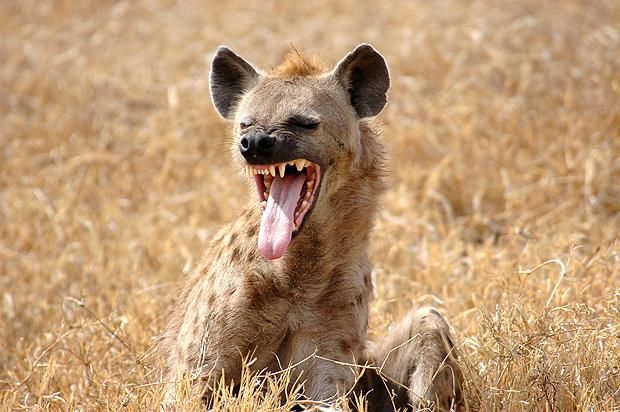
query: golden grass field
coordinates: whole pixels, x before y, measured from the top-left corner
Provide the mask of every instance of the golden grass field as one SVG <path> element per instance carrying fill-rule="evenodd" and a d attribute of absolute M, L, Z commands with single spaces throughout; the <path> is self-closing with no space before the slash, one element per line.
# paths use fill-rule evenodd
<path fill-rule="evenodd" d="M 376 337 L 414 306 L 433 305 L 447 315 L 454 332 L 464 373 L 469 410 L 613 411 L 620 408 L 620 1 L 578 0 L 356 2 L 352 0 L 303 2 L 189 1 L 21 1 L 0 3 L 0 410 L 45 410 L 157 411 L 162 392 L 151 350 L 187 271 L 194 266 L 215 230 L 236 217 L 245 201 L 255 201 L 241 172 L 231 169 L 229 127 L 212 108 L 208 87 L 209 61 L 218 44 L 226 44 L 259 67 L 272 68 L 292 45 L 335 63 L 359 42 L 370 42 L 385 55 L 393 75 L 389 102 L 381 117 L 391 161 L 389 187 L 373 237 L 371 254 L 375 265 L 376 298 L 371 307 L 371 336 Z M 223 399 L 216 410 L 275 410 L 274 394 L 254 395 L 249 388 L 241 399 Z M 191 410 L 189 400 L 178 409 Z"/>

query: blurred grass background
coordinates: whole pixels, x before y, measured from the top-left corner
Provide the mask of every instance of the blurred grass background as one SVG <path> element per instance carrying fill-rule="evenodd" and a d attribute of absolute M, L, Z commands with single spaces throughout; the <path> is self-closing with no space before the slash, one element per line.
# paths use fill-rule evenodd
<path fill-rule="evenodd" d="M 5 410 L 156 410 L 161 393 L 150 351 L 186 273 L 196 262 L 213 232 L 238 215 L 246 200 L 246 183 L 238 171 L 230 169 L 228 127 L 212 109 L 208 89 L 208 63 L 217 45 L 224 43 L 261 68 L 273 67 L 291 45 L 335 62 L 359 42 L 371 42 L 386 56 L 393 77 L 389 103 L 381 116 L 391 159 L 390 185 L 372 241 L 377 296 L 371 310 L 371 335 L 377 337 L 412 306 L 433 305 L 448 315 L 457 340 L 471 407 L 486 410 L 620 410 L 620 2 L 575 0 L 357 2 L 352 0 L 303 2 L 189 1 L 21 1 L 0 3 L 0 409 Z"/>

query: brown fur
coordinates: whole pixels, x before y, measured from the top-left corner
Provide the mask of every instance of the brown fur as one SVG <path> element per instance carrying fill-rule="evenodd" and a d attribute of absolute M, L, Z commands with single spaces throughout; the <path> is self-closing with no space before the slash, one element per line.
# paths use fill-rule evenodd
<path fill-rule="evenodd" d="M 305 53 L 294 48 L 291 48 L 282 62 L 271 71 L 270 75 L 275 77 L 288 78 L 315 76 L 323 74 L 329 70 L 329 66 L 320 58 L 316 56 L 312 56 Z"/>
<path fill-rule="evenodd" d="M 369 237 L 381 194 L 385 189 L 384 154 L 377 126 L 372 119 L 357 119 L 344 86 L 313 59 L 295 51 L 272 73 L 260 78 L 242 98 L 236 107 L 234 149 L 240 133 L 238 120 L 250 116 L 257 127 L 269 129 L 276 135 L 288 133 L 281 121 L 301 109 L 321 117 L 321 130 L 310 137 L 296 136 L 294 158 L 306 158 L 321 165 L 323 176 L 319 197 L 312 212 L 282 258 L 270 262 L 256 250 L 261 210 L 253 201 L 236 221 L 220 231 L 215 237 L 201 262 L 189 278 L 170 316 L 161 347 L 166 359 L 166 372 L 170 381 L 185 377 L 217 379 L 225 371 L 227 381 L 239 382 L 243 357 L 253 354 L 252 369 L 274 371 L 301 362 L 294 370 L 293 377 L 305 381 L 304 394 L 311 399 L 327 401 L 345 393 L 354 386 L 358 369 L 343 364 L 366 363 L 386 366 L 384 373 L 404 386 L 415 385 L 408 393 L 410 401 L 416 404 L 421 400 L 450 399 L 454 391 L 445 385 L 426 387 L 444 360 L 452 364 L 445 342 L 450 340 L 447 325 L 437 311 L 431 314 L 435 322 L 421 320 L 420 312 L 413 312 L 399 330 L 374 350 L 367 351 L 368 306 L 373 294 L 370 264 L 367 253 Z M 417 333 L 425 339 L 390 351 Z M 368 384 L 361 391 L 377 387 L 378 378 L 367 377 Z M 235 149 L 235 160 L 242 166 L 244 161 Z M 413 373 L 412 364 L 420 366 Z"/>

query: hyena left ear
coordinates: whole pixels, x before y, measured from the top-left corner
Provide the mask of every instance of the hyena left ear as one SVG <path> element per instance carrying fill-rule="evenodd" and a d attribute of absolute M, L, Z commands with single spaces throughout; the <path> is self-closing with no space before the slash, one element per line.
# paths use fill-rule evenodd
<path fill-rule="evenodd" d="M 384 58 L 370 44 L 360 44 L 343 59 L 338 64 L 333 72 L 336 79 L 341 82 L 349 94 L 351 103 L 360 118 L 375 116 L 382 110 L 385 105 L 387 100 L 386 93 L 390 84 L 389 72 Z"/>
<path fill-rule="evenodd" d="M 236 107 L 243 94 L 255 86 L 260 76 L 252 65 L 225 46 L 220 46 L 217 50 L 212 60 L 210 76 L 210 87 L 212 100 L 216 109 L 222 117 L 229 120 L 234 118 Z"/>

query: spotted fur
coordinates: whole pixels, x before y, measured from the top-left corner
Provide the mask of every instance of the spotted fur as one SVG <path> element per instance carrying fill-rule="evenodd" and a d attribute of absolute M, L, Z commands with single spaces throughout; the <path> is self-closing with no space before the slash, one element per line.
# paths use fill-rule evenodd
<path fill-rule="evenodd" d="M 214 59 L 211 82 L 214 103 L 223 116 L 234 121 L 234 154 L 240 133 L 239 122 L 249 117 L 255 125 L 285 139 L 294 139 L 292 158 L 306 158 L 321 165 L 323 177 L 318 199 L 302 229 L 293 239 L 283 258 L 269 261 L 256 250 L 261 211 L 257 203 L 250 203 L 238 218 L 215 236 L 200 263 L 189 277 L 172 311 L 160 346 L 165 362 L 165 372 L 169 381 L 187 378 L 218 380 L 223 372 L 228 381 L 239 382 L 244 356 L 255 357 L 251 369 L 274 371 L 294 364 L 293 379 L 304 381 L 304 394 L 310 399 L 329 402 L 354 387 L 360 370 L 353 364 L 369 364 L 382 369 L 365 375 L 355 388 L 363 392 L 371 391 L 377 410 L 392 410 L 396 403 L 420 405 L 435 402 L 445 407 L 460 396 L 449 374 L 456 369 L 448 327 L 443 317 L 433 310 L 414 311 L 383 341 L 372 346 L 367 337 L 369 303 L 373 296 L 368 248 L 369 236 L 385 185 L 385 156 L 377 125 L 372 117 L 383 108 L 389 80 L 384 59 L 370 45 L 362 45 L 346 56 L 331 72 L 316 58 L 294 51 L 272 73 L 262 74 L 228 49 L 220 48 Z M 283 120 L 300 111 L 313 114 L 321 119 L 321 127 L 311 135 L 295 134 L 282 128 Z M 400 395 L 396 401 L 385 394 L 386 380 Z M 243 166 L 244 160 L 235 153 L 236 165 Z M 207 402 L 211 394 L 207 389 L 204 395 Z"/>

